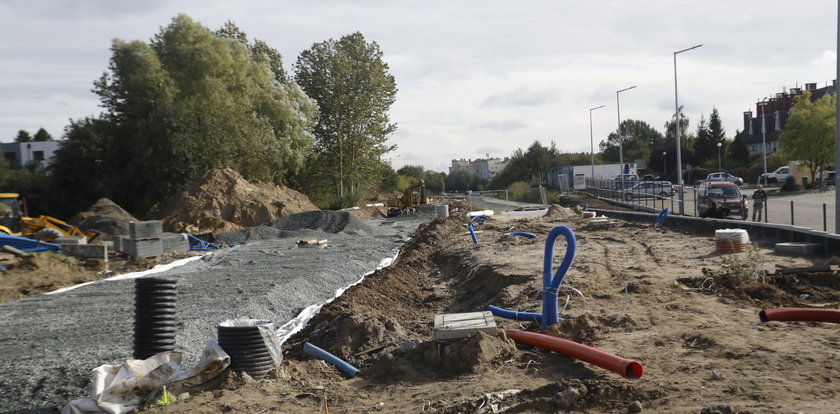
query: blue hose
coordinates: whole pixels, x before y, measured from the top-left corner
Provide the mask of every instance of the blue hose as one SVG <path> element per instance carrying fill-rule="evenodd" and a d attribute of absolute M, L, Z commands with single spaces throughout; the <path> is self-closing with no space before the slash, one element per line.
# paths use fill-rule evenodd
<path fill-rule="evenodd" d="M 667 217 L 670 213 L 670 208 L 666 207 L 658 216 L 655 221 L 656 224 L 661 225 L 662 225 Z"/>
<path fill-rule="evenodd" d="M 585 203 L 583 207 L 582 211 L 588 211 L 589 206 L 588 203 Z"/>
<path fill-rule="evenodd" d="M 321 359 L 335 366 L 340 370 L 351 377 L 353 377 L 360 371 L 357 368 L 331 354 L 318 347 L 313 345 L 309 342 L 305 342 L 303 348 L 304 353 L 311 355 L 319 359 Z"/>
<path fill-rule="evenodd" d="M 502 318 L 520 321 L 531 321 L 536 322 L 541 324 L 542 319 L 542 315 L 540 313 L 528 312 L 521 312 L 508 310 L 494 306 L 489 304 L 488 309 L 494 316 L 502 317 Z"/>
<path fill-rule="evenodd" d="M 528 232 L 520 232 L 516 231 L 518 232 L 511 232 L 510 235 L 515 236 L 519 236 L 529 238 L 529 239 L 536 238 L 536 235 L 533 234 Z"/>
<path fill-rule="evenodd" d="M 557 294 L 560 286 L 573 261 L 576 251 L 576 240 L 573 232 L 569 227 L 561 225 L 553 228 L 547 237 L 544 259 L 543 279 L 544 283 L 543 312 L 543 328 L 544 328 L 560 321 L 557 308 Z M 553 262 L 554 244 L 557 237 L 561 234 L 565 236 L 567 243 L 567 250 L 563 260 L 552 278 L 551 270 Z"/>
<path fill-rule="evenodd" d="M 476 235 L 472 224 L 469 224 L 468 227 L 472 240 L 474 244 L 478 244 L 477 236 Z"/>
<path fill-rule="evenodd" d="M 559 288 L 563 281 L 566 274 L 570 268 L 576 252 L 576 240 L 573 232 L 569 227 L 560 225 L 552 229 L 547 237 L 544 257 L 542 314 L 506 310 L 492 305 L 487 306 L 493 315 L 509 319 L 534 321 L 539 323 L 543 329 L 562 320 L 559 316 L 557 298 Z M 555 273 L 551 273 L 553 261 L 554 245 L 557 238 L 561 233 L 567 240 L 567 250 L 563 260 Z"/>

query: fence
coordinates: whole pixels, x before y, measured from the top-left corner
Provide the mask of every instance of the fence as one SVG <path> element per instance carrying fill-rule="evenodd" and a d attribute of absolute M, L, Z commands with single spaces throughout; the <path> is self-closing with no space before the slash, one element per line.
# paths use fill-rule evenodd
<path fill-rule="evenodd" d="M 679 214 L 679 195 L 682 190 L 683 196 L 683 211 L 686 216 L 699 216 L 697 205 L 697 188 L 692 186 L 673 186 L 674 191 L 667 195 L 649 192 L 636 185 L 640 181 L 629 181 L 622 183 L 614 180 L 588 179 L 586 181 L 586 191 L 589 195 L 630 207 L 654 211 L 670 208 L 673 214 Z M 765 204 L 765 210 L 761 218 L 764 223 L 784 224 L 833 233 L 835 228 L 835 190 L 832 185 L 821 191 L 808 194 L 807 200 L 794 196 L 770 196 Z M 749 209 L 746 220 L 752 220 L 754 205 L 751 198 L 752 190 L 744 190 L 743 194 L 747 196 Z"/>

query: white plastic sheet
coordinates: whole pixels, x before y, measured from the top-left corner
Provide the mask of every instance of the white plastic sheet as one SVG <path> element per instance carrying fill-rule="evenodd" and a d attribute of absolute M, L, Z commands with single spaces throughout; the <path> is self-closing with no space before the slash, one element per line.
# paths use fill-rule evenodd
<path fill-rule="evenodd" d="M 94 413 L 125 414 L 139 408 L 147 396 L 162 386 L 167 385 L 171 388 L 188 388 L 202 384 L 222 373 L 230 364 L 230 358 L 215 341 L 209 340 L 203 350 L 201 359 L 195 367 L 187 369 L 181 365 L 182 353 L 174 351 L 161 353 L 144 360 L 130 359 L 119 365 L 102 365 L 92 371 L 92 397 L 77 399 L 69 402 L 62 410 L 61 414 L 79 414 Z"/>

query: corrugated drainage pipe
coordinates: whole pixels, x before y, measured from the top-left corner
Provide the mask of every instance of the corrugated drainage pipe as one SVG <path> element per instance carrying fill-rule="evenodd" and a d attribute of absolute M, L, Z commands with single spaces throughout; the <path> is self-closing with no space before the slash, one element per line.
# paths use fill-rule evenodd
<path fill-rule="evenodd" d="M 759 314 L 761 322 L 776 321 L 796 321 L 821 322 L 840 323 L 840 310 L 828 309 L 800 308 L 777 308 L 775 309 L 764 309 Z"/>
<path fill-rule="evenodd" d="M 226 321 L 217 326 L 218 341 L 223 350 L 229 354 L 231 359 L 230 369 L 247 372 L 253 378 L 265 377 L 275 366 L 277 357 L 273 355 L 266 342 L 266 336 L 274 332 L 273 323 L 267 320 L 237 319 L 239 320 Z"/>
<path fill-rule="evenodd" d="M 160 277 L 143 277 L 135 279 L 134 349 L 134 359 L 146 359 L 158 353 L 175 350 L 176 334 L 178 326 L 176 312 L 177 298 L 176 279 Z"/>
<path fill-rule="evenodd" d="M 354 377 L 360 370 L 345 361 L 318 347 L 308 342 L 304 342 L 303 351 L 307 354 L 311 355 L 319 359 L 321 359 L 335 366 L 350 377 Z"/>
<path fill-rule="evenodd" d="M 560 338 L 538 333 L 526 332 L 514 329 L 508 329 L 506 333 L 508 337 L 520 343 L 530 345 L 557 352 L 576 359 L 593 364 L 618 374 L 630 380 L 637 380 L 641 378 L 644 370 L 641 364 L 633 360 L 628 359 L 577 343 Z"/>

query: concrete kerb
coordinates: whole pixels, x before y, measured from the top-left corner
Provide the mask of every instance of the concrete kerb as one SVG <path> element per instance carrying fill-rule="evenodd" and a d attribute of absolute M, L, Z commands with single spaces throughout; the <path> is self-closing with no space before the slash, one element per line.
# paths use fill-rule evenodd
<path fill-rule="evenodd" d="M 791 241 L 817 243 L 821 245 L 824 253 L 840 251 L 840 235 L 815 230 L 803 227 L 772 223 L 765 223 L 737 220 L 704 218 L 689 216 L 669 215 L 663 226 L 674 229 L 687 230 L 693 233 L 705 235 L 713 235 L 716 230 L 726 228 L 738 228 L 747 230 L 752 240 L 760 240 L 768 242 Z M 602 209 L 598 212 L 610 217 L 633 221 L 639 221 L 653 223 L 656 217 L 655 213 L 606 210 Z"/>

